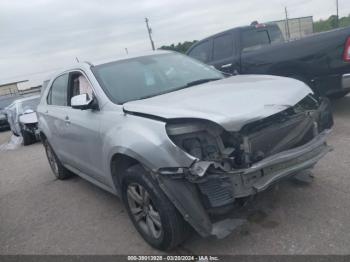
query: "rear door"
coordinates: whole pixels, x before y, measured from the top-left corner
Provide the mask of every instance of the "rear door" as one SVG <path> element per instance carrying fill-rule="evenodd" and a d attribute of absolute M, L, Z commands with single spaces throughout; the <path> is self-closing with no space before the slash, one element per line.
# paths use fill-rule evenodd
<path fill-rule="evenodd" d="M 212 60 L 209 64 L 213 65 L 214 67 L 223 72 L 233 74 L 238 73 L 239 65 L 239 56 L 236 51 L 236 46 L 233 31 L 218 35 L 213 38 L 212 53 Z"/>
<path fill-rule="evenodd" d="M 204 40 L 196 44 L 188 53 L 189 56 L 198 60 L 204 63 L 208 63 L 207 64 L 211 61 L 212 45 L 212 40 L 210 39 L 206 39 L 208 40 Z"/>
<path fill-rule="evenodd" d="M 66 114 L 68 107 L 68 78 L 70 76 L 66 73 L 59 76 L 53 81 L 47 96 L 47 106 L 42 115 L 45 120 L 46 124 L 50 127 L 51 134 L 49 140 L 49 142 L 62 163 L 68 163 L 70 153 L 68 149 L 68 140 L 66 139 L 66 135 L 67 123 Z"/>
<path fill-rule="evenodd" d="M 264 47 L 269 46 L 271 43 L 269 35 L 267 28 L 263 27 L 264 28 L 259 28 L 249 27 L 249 28 L 241 30 L 240 43 L 241 60 L 240 65 L 241 63 L 241 68 L 240 72 L 243 74 L 249 74 L 254 73 L 258 74 L 265 73 L 266 70 L 265 67 L 268 63 L 266 60 L 264 55 L 256 55 L 259 54 L 264 54 L 263 52 Z"/>

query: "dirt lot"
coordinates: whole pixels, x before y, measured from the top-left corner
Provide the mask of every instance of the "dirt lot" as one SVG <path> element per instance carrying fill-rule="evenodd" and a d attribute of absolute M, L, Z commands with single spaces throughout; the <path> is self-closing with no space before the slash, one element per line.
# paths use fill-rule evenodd
<path fill-rule="evenodd" d="M 56 181 L 49 168 L 42 145 L 38 144 L 0 152 L 0 254 L 155 254 L 159 252 L 149 247 L 141 238 L 133 227 L 120 200 L 114 196 L 77 177 L 64 181 Z M 302 185 L 286 181 L 257 196 L 254 202 L 240 211 L 248 223 L 224 240 L 202 239 L 195 234 L 174 252 L 184 254 L 192 253 L 201 254 L 350 254 L 350 110 L 350 96 L 333 103 L 336 124 L 329 142 L 336 150 L 326 156 L 314 169 L 315 181 L 310 185 Z M 10 132 L 0 133 L 0 144 L 9 140 Z"/>

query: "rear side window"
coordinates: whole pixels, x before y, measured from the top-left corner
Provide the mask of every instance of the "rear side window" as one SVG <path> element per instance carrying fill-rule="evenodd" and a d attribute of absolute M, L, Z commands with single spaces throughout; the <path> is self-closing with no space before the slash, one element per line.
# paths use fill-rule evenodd
<path fill-rule="evenodd" d="M 203 62 L 205 62 L 209 61 L 209 47 L 210 49 L 209 41 L 204 41 L 206 42 L 203 42 L 194 47 L 190 52 L 189 55 L 190 56 Z"/>
<path fill-rule="evenodd" d="M 244 31 L 242 35 L 242 43 L 243 49 L 241 49 L 245 52 L 255 50 L 257 50 L 265 46 L 270 44 L 270 41 L 268 33 L 266 30 L 257 31 L 255 30 L 247 30 L 249 31 Z"/>
<path fill-rule="evenodd" d="M 213 39 L 213 60 L 218 60 L 230 57 L 233 55 L 233 38 L 231 34 L 227 34 L 219 36 Z"/>
<path fill-rule="evenodd" d="M 68 74 L 64 74 L 55 79 L 52 85 L 49 93 L 47 99 L 47 103 L 51 105 L 66 106 L 67 106 L 67 96 L 68 78 Z"/>
<path fill-rule="evenodd" d="M 277 27 L 279 26 L 272 26 L 268 28 L 270 39 L 272 44 L 276 43 L 280 43 L 284 42 L 284 39 L 282 34 L 279 28 Z"/>

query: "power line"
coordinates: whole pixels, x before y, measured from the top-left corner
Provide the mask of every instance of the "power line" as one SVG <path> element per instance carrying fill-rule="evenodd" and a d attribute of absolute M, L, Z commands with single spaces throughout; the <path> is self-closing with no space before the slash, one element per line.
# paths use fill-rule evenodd
<path fill-rule="evenodd" d="M 154 41 L 153 43 L 152 34 L 152 29 L 150 27 L 148 22 L 149 22 L 148 18 L 146 16 L 145 21 L 148 33 L 152 48 L 152 50 L 155 50 Z"/>
<path fill-rule="evenodd" d="M 338 29 L 339 25 L 339 5 L 338 0 L 336 0 L 336 26 Z"/>
<path fill-rule="evenodd" d="M 285 7 L 286 24 L 286 32 L 287 40 L 291 39 L 290 38 L 290 34 L 289 21 L 287 7 Z"/>

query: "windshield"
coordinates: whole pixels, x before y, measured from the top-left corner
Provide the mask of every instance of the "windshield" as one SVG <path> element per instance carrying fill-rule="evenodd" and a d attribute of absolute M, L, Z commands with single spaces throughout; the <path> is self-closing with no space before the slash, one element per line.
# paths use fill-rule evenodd
<path fill-rule="evenodd" d="M 118 104 L 122 104 L 129 101 L 142 99 L 170 92 L 206 82 L 224 78 L 220 72 L 193 59 L 183 55 L 174 53 L 168 53 L 170 54 L 153 55 L 134 58 L 105 64 L 97 66 L 92 69 L 97 79 L 104 90 L 113 102 Z"/>
<path fill-rule="evenodd" d="M 21 103 L 19 107 L 19 111 L 18 114 L 22 114 L 27 110 L 31 110 L 36 111 L 38 105 L 40 101 L 40 100 L 39 96 L 38 98 L 34 98 L 29 100 L 26 100 Z"/>

